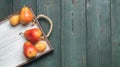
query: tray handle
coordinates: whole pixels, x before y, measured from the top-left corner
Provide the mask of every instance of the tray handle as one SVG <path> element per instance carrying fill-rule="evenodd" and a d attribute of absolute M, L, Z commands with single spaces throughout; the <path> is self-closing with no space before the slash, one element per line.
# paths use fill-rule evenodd
<path fill-rule="evenodd" d="M 37 19 L 43 18 L 47 20 L 49 22 L 50 26 L 50 28 L 46 36 L 49 37 L 53 29 L 53 24 L 52 20 L 48 17 L 42 14 L 41 14 L 37 16 Z"/>

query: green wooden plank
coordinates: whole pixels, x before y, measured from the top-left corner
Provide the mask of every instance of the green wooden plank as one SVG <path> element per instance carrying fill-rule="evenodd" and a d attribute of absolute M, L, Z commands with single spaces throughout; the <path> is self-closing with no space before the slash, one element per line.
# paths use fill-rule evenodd
<path fill-rule="evenodd" d="M 41 14 L 45 14 L 46 15 L 52 19 L 54 25 L 52 33 L 50 37 L 48 38 L 55 49 L 54 52 L 48 55 L 43 57 L 43 58 L 37 60 L 38 62 L 37 63 L 37 67 L 61 67 L 61 56 L 60 41 L 60 29 L 61 31 L 60 27 L 61 23 L 60 16 L 60 2 L 61 4 L 60 0 L 37 0 L 37 15 Z M 47 23 L 45 23 L 47 22 L 43 20 L 39 20 L 40 22 L 40 23 L 44 29 L 44 30 L 46 34 L 49 28 L 49 24 Z"/>
<path fill-rule="evenodd" d="M 37 5 L 36 6 L 37 2 L 36 4 L 37 1 L 35 0 L 13 0 L 13 12 L 15 12 L 19 10 L 25 5 L 26 5 L 32 8 L 35 14 L 36 14 L 37 10 L 36 11 Z M 36 61 L 33 62 L 28 64 L 22 67 L 36 67 Z"/>
<path fill-rule="evenodd" d="M 35 11 L 37 11 L 36 7 L 37 9 L 37 3 L 36 2 L 38 1 L 34 0 L 13 0 L 13 10 L 14 12 L 20 10 L 24 5 L 28 6 L 32 8 L 35 14 L 38 13 Z"/>
<path fill-rule="evenodd" d="M 62 28 L 61 26 L 62 30 L 61 41 L 62 61 L 62 67 L 86 67 L 86 28 L 85 13 L 85 0 L 62 0 Z"/>
<path fill-rule="evenodd" d="M 86 6 L 87 14 L 87 67 L 111 67 L 111 62 L 112 64 L 111 57 L 112 59 L 111 54 L 112 56 L 111 49 L 111 36 L 110 32 L 111 34 L 110 27 L 110 0 L 87 0 Z"/>
<path fill-rule="evenodd" d="M 111 20 L 112 34 L 112 67 L 120 67 L 120 7 L 119 3 L 120 5 L 120 0 L 111 0 Z"/>
<path fill-rule="evenodd" d="M 0 11 L 1 15 L 0 13 L 0 19 L 4 19 L 3 18 L 8 16 L 8 14 L 9 16 L 12 11 L 12 1 L 10 0 L 0 0 Z"/>

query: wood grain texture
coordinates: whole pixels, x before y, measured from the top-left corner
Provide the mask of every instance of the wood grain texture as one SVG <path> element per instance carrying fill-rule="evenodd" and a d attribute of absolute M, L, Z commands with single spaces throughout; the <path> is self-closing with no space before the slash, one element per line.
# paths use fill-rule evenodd
<path fill-rule="evenodd" d="M 22 67 L 120 67 L 120 26 L 119 28 L 120 22 L 120 0 L 0 0 L 0 10 L 1 14 L 0 15 L 0 19 L 1 19 L 7 16 L 11 13 L 15 12 L 19 10 L 25 5 L 32 7 L 32 8 L 36 15 L 43 14 L 44 14 L 51 18 L 53 22 L 54 26 L 51 36 L 50 35 L 49 39 L 51 43 L 55 49 L 53 53 L 50 54 L 38 59 L 35 61 L 24 66 Z M 46 20 L 42 19 L 39 19 L 40 23 L 44 29 L 43 29 L 45 33 L 47 33 L 49 29 L 49 25 Z"/>
<path fill-rule="evenodd" d="M 0 0 L 0 11 L 1 15 L 0 13 L 0 19 L 4 19 L 3 18 L 8 16 L 8 14 L 9 16 L 11 12 L 12 14 L 12 1 L 10 0 Z"/>
<path fill-rule="evenodd" d="M 111 0 L 111 21 L 112 35 L 112 67 L 120 67 L 120 0 Z"/>
<path fill-rule="evenodd" d="M 19 10 L 26 5 L 27 6 L 31 7 L 35 14 L 37 13 L 37 4 L 36 6 L 37 3 L 36 2 L 38 1 L 34 0 L 35 1 L 31 0 L 13 0 L 13 12 L 15 12 Z"/>
<path fill-rule="evenodd" d="M 110 0 L 87 0 L 86 6 L 87 10 L 87 49 L 86 47 L 87 51 L 87 67 L 111 67 L 112 63 L 111 65 L 111 57 L 112 59 L 111 54 L 111 36 L 110 32 L 111 34 L 110 27 Z"/>
<path fill-rule="evenodd" d="M 36 5 L 37 7 L 36 3 L 37 5 L 36 0 L 13 0 L 13 12 L 15 12 L 19 10 L 25 5 L 30 6 L 33 10 L 36 15 L 37 10 L 35 9 L 37 9 Z M 32 62 L 22 67 L 36 67 L 36 61 Z"/>
<path fill-rule="evenodd" d="M 62 23 L 61 30 L 62 28 L 61 34 L 62 32 L 61 39 L 61 43 L 62 59 L 62 67 L 86 67 L 86 28 L 85 13 L 85 0 L 62 0 Z"/>
<path fill-rule="evenodd" d="M 60 5 L 61 1 L 60 3 L 61 0 L 37 0 L 37 15 L 42 14 L 44 14 L 51 18 L 52 22 L 53 20 L 54 27 L 53 25 L 53 30 L 51 36 L 48 38 L 55 49 L 54 48 L 54 52 L 48 55 L 43 57 L 42 59 L 38 59 L 37 62 L 37 67 L 61 67 L 61 57 L 60 42 L 60 28 L 61 30 L 60 26 L 61 22 L 60 17 Z M 47 33 L 49 29 L 49 23 L 47 23 L 47 21 L 40 19 L 39 18 L 40 23 L 44 29 L 45 33 Z"/>

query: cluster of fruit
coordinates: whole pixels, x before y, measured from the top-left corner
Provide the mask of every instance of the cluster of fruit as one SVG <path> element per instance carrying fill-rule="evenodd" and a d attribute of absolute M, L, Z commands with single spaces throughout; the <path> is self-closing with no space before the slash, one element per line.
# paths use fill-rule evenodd
<path fill-rule="evenodd" d="M 29 8 L 25 6 L 21 9 L 21 10 L 19 14 L 13 15 L 10 19 L 10 24 L 13 26 L 15 26 L 19 24 L 19 23 L 26 24 L 31 23 L 29 22 L 33 21 L 33 15 Z"/>
<path fill-rule="evenodd" d="M 42 33 L 38 28 L 34 28 L 32 29 L 26 30 L 24 33 L 25 38 L 29 41 L 26 41 L 24 44 L 24 48 L 23 52 L 24 50 L 24 55 L 28 58 L 32 58 L 36 57 L 38 52 L 42 52 L 46 50 L 46 44 L 40 41 L 41 39 Z"/>
<path fill-rule="evenodd" d="M 23 52 L 25 56 L 26 57 L 30 59 L 36 57 L 38 52 L 42 52 L 45 51 L 46 47 L 46 44 L 40 41 L 42 36 L 42 31 L 38 28 L 34 28 L 27 30 L 24 32 L 24 36 L 26 39 L 27 40 L 24 44 L 23 48 Z M 15 26 L 19 24 L 19 23 L 26 24 L 27 24 L 33 21 L 34 18 L 32 13 L 30 9 L 29 8 L 24 6 L 21 10 L 19 14 L 14 15 L 11 17 L 10 18 L 10 24 L 13 26 Z"/>

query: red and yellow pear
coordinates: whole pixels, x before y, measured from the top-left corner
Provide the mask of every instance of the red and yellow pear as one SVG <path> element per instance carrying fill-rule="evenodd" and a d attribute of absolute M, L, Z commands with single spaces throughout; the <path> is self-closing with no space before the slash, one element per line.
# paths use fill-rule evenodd
<path fill-rule="evenodd" d="M 25 56 L 26 57 L 30 59 L 31 59 L 37 56 L 37 50 L 34 45 L 33 47 L 33 44 L 31 43 L 32 42 L 26 41 L 24 44 L 23 50 L 24 48 L 23 52 Z"/>
<path fill-rule="evenodd" d="M 33 43 L 35 43 L 39 41 L 42 35 L 42 31 L 41 33 L 40 29 L 36 28 L 31 28 L 33 29 L 26 30 L 24 34 L 25 38 L 29 41 Z"/>

